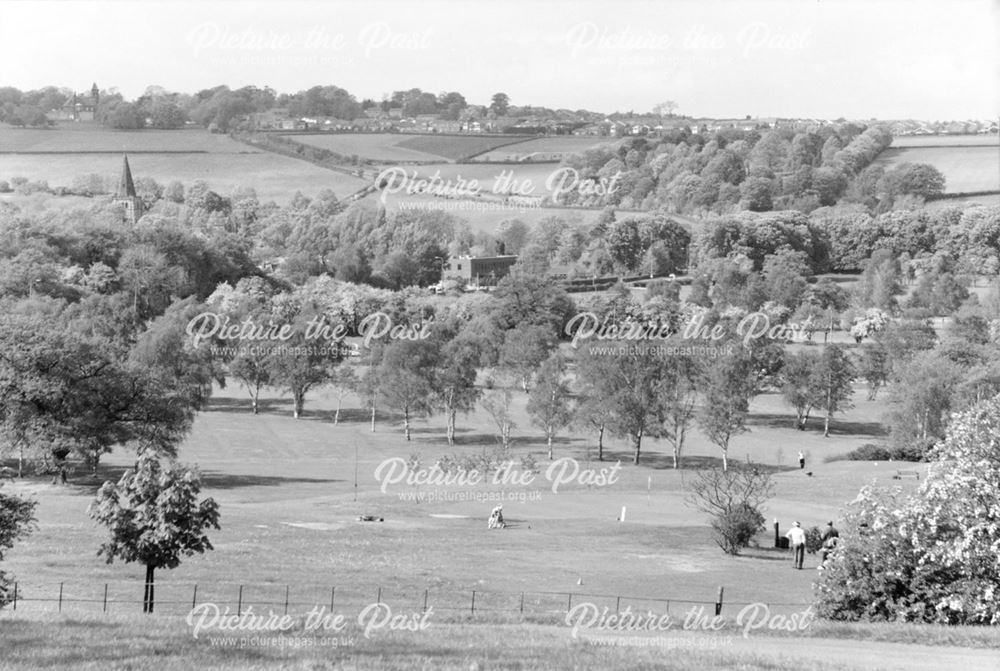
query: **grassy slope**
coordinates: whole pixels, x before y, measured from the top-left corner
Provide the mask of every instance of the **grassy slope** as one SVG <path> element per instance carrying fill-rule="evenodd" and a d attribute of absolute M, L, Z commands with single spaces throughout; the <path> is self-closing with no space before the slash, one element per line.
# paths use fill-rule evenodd
<path fill-rule="evenodd" d="M 1000 162 L 1000 151 L 994 142 L 993 146 L 922 146 L 889 148 L 880 155 L 878 162 L 887 166 L 905 162 L 930 164 L 942 172 L 946 180 L 946 193 L 959 193 L 992 190 L 1000 188 L 998 181 L 998 162 Z"/>

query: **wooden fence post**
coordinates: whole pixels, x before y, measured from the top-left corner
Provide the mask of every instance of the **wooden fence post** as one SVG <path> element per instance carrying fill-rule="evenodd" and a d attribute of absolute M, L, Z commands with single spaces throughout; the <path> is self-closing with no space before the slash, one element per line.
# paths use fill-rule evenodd
<path fill-rule="evenodd" d="M 331 589 L 330 611 L 332 612 L 334 608 L 335 592 L 335 587 L 334 585 Z"/>
<path fill-rule="evenodd" d="M 63 592 L 63 584 L 61 581 L 60 586 L 59 593 L 58 606 L 58 610 L 60 613 L 62 608 Z"/>
<path fill-rule="evenodd" d="M 377 601 L 377 603 L 382 603 L 382 598 L 381 596 L 382 592 L 382 588 L 380 585 L 378 588 Z"/>
<path fill-rule="evenodd" d="M 429 590 L 425 589 L 424 597 L 423 610 L 425 612 L 427 611 L 428 601 L 428 591 Z"/>
<path fill-rule="evenodd" d="M 474 590 L 472 591 L 471 608 L 471 614 L 473 614 L 474 616 L 475 610 L 475 601 L 476 591 Z"/>
<path fill-rule="evenodd" d="M 16 582 L 14 584 L 13 605 L 13 609 L 15 612 L 17 608 L 18 594 L 18 583 Z"/>
<path fill-rule="evenodd" d="M 107 582 L 104 586 L 103 607 L 103 612 L 107 613 L 107 600 L 108 590 L 108 586 Z"/>
<path fill-rule="evenodd" d="M 284 615 L 287 615 L 288 611 L 289 597 L 289 593 L 290 587 L 286 584 L 286 589 L 284 609 Z"/>
<path fill-rule="evenodd" d="M 620 595 L 616 597 L 616 612 L 617 614 L 620 610 L 620 599 L 621 599 Z"/>
<path fill-rule="evenodd" d="M 572 606 L 572 593 L 569 593 L 568 596 L 567 613 L 571 612 Z"/>
<path fill-rule="evenodd" d="M 239 587 L 238 605 L 237 614 L 238 618 L 241 614 L 242 609 L 243 591 L 243 586 L 242 583 Z"/>
<path fill-rule="evenodd" d="M 724 589 L 721 585 L 718 590 L 717 600 L 715 606 L 715 615 L 720 616 L 722 611 L 723 601 L 723 595 Z"/>
<path fill-rule="evenodd" d="M 193 586 L 192 608 L 193 611 L 196 607 L 197 599 L 197 593 L 198 587 L 197 583 Z"/>
<path fill-rule="evenodd" d="M 520 595 L 520 605 L 519 609 L 521 614 L 523 614 L 524 610 L 524 592 L 522 591 Z"/>

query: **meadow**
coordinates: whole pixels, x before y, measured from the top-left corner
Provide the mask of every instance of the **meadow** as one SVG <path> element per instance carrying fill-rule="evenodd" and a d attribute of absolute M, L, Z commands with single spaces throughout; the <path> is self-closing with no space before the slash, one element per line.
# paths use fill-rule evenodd
<path fill-rule="evenodd" d="M 556 136 L 529 140 L 515 145 L 500 148 L 475 156 L 474 161 L 488 161 L 513 162 L 537 160 L 552 161 L 559 162 L 570 154 L 579 153 L 600 146 L 617 146 L 621 140 L 605 137 Z"/>
<path fill-rule="evenodd" d="M 79 152 L 199 152 L 236 154 L 256 151 L 222 134 L 214 134 L 202 129 L 168 130 L 116 130 L 93 124 L 63 124 L 51 129 L 26 129 L 0 126 L 0 154 L 28 152 L 58 153 Z"/>
<path fill-rule="evenodd" d="M 306 162 L 263 151 L 250 151 L 238 153 L 141 153 L 128 155 L 134 179 L 149 177 L 164 185 L 176 179 L 188 186 L 198 179 L 207 181 L 211 189 L 228 196 L 236 187 L 249 186 L 255 189 L 261 202 L 274 201 L 280 204 L 286 204 L 297 190 L 312 198 L 322 189 L 331 189 L 340 197 L 346 197 L 366 185 L 366 181 L 344 173 L 328 170 Z M 18 177 L 47 181 L 50 187 L 71 186 L 76 177 L 93 173 L 106 174 L 115 185 L 121 170 L 121 152 L 112 150 L 105 153 L 60 153 L 0 154 L 0 181 Z"/>
<path fill-rule="evenodd" d="M 429 134 L 383 133 L 332 133 L 328 134 L 309 134 L 289 135 L 288 137 L 300 143 L 330 150 L 346 156 L 356 155 L 362 158 L 377 162 L 436 162 L 445 159 L 454 161 L 487 151 L 497 146 L 520 142 L 525 139 L 517 136 L 449 135 Z"/>
<path fill-rule="evenodd" d="M 905 162 L 930 164 L 942 172 L 946 180 L 945 193 L 961 193 L 994 190 L 1000 189 L 1000 148 L 995 141 L 991 145 L 960 145 L 948 146 L 932 145 L 899 147 L 894 139 L 893 146 L 883 152 L 875 163 L 887 166 Z"/>
<path fill-rule="evenodd" d="M 894 136 L 891 147 L 925 147 L 932 146 L 939 147 L 946 146 L 950 147 L 961 146 L 998 146 L 998 138 L 996 134 L 966 134 L 962 135 L 924 135 Z"/>

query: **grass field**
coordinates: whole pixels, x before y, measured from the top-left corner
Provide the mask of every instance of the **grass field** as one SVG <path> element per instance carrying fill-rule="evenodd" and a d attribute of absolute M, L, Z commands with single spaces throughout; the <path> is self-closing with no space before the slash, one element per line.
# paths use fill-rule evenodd
<path fill-rule="evenodd" d="M 15 152 L 104 152 L 108 151 L 129 152 L 178 152 L 182 151 L 231 154 L 247 153 L 256 151 L 222 134 L 213 134 L 204 129 L 127 131 L 110 129 L 91 124 L 63 125 L 53 129 L 23 129 L 0 126 L 0 153 Z"/>
<path fill-rule="evenodd" d="M 994 141 L 993 146 L 918 146 L 886 149 L 880 156 L 878 162 L 887 166 L 904 162 L 929 164 L 941 171 L 946 180 L 946 193 L 959 193 L 1000 189 L 1000 149 Z"/>
<path fill-rule="evenodd" d="M 893 137 L 892 147 L 909 147 L 946 146 L 950 147 L 961 146 L 998 146 L 998 139 L 997 134 L 958 135 L 933 135 L 899 136 Z"/>
<path fill-rule="evenodd" d="M 488 136 L 472 135 L 454 136 L 422 134 L 409 136 L 399 144 L 401 146 L 441 156 L 451 160 L 458 160 L 474 156 L 500 146 L 507 145 L 517 146 L 524 138 L 515 135 L 499 136 Z"/>
<path fill-rule="evenodd" d="M 620 141 L 613 138 L 561 136 L 536 139 L 501 148 L 476 156 L 474 160 L 481 161 L 509 161 L 513 162 L 530 160 L 561 161 L 565 156 L 603 145 L 617 146 Z"/>
<path fill-rule="evenodd" d="M 147 153 L 130 155 L 130 164 L 134 178 L 151 177 L 163 185 L 177 179 L 188 185 L 199 179 L 206 180 L 212 189 L 226 196 L 237 186 L 249 186 L 255 188 L 262 203 L 272 200 L 280 204 L 288 202 L 297 190 L 312 198 L 324 188 L 330 188 L 341 198 L 363 187 L 367 182 L 346 174 L 325 169 L 306 162 L 266 152 L 247 153 L 207 153 L 189 154 Z M 95 172 L 113 177 L 115 184 L 121 169 L 121 153 L 113 150 L 102 154 L 0 154 L 0 181 L 20 176 L 33 180 L 46 180 L 51 187 L 72 185 L 75 177 Z"/>
<path fill-rule="evenodd" d="M 347 156 L 354 155 L 377 162 L 388 163 L 406 161 L 434 162 L 442 159 L 457 160 L 485 151 L 497 146 L 519 141 L 518 137 L 504 136 L 500 137 L 494 136 L 383 133 L 379 134 L 359 133 L 338 133 L 334 134 L 308 134 L 287 136 L 300 143 L 330 150 Z"/>

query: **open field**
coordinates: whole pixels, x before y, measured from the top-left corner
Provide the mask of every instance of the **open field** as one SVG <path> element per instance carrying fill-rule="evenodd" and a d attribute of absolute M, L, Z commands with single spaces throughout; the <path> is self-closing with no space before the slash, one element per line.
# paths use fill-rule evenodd
<path fill-rule="evenodd" d="M 925 135 L 895 136 L 891 146 L 900 148 L 911 147 L 946 146 L 950 147 L 959 146 L 998 146 L 998 135 L 994 134 L 956 135 Z"/>
<path fill-rule="evenodd" d="M 254 187 L 261 202 L 273 201 L 287 203 L 297 190 L 311 198 L 324 188 L 332 189 L 339 197 L 344 197 L 365 186 L 366 181 L 343 173 L 325 169 L 306 162 L 266 152 L 241 153 L 199 153 L 191 154 L 145 153 L 130 155 L 130 165 L 135 178 L 151 177 L 163 185 L 176 179 L 188 185 L 199 179 L 206 180 L 213 190 L 225 196 L 238 186 Z M 45 180 L 52 187 L 72 185 L 75 177 L 95 172 L 112 177 L 115 184 L 121 169 L 121 152 L 111 149 L 108 153 L 78 154 L 0 154 L 0 181 L 20 176 L 33 180 Z"/>
<path fill-rule="evenodd" d="M 401 146 L 441 156 L 451 160 L 458 160 L 474 156 L 497 147 L 520 144 L 527 137 L 515 135 L 494 136 L 468 135 L 455 136 L 431 134 L 415 134 L 407 137 L 400 145 Z"/>
<path fill-rule="evenodd" d="M 603 145 L 617 145 L 621 141 L 614 138 L 597 137 L 556 136 L 536 139 L 510 146 L 501 148 L 476 156 L 474 160 L 479 161 L 508 161 L 512 162 L 533 160 L 560 161 L 568 155 L 580 152 Z"/>
<path fill-rule="evenodd" d="M 945 192 L 950 193 L 959 193 L 1000 189 L 1000 148 L 994 142 L 993 146 L 929 146 L 896 148 L 892 147 L 882 152 L 877 162 L 887 166 L 904 162 L 929 164 L 941 171 L 946 180 Z"/>
<path fill-rule="evenodd" d="M 357 155 L 362 158 L 378 162 L 416 161 L 433 162 L 443 159 L 456 160 L 489 150 L 495 146 L 523 141 L 517 136 L 497 136 L 384 133 L 337 133 L 333 134 L 300 134 L 286 136 L 300 143 L 330 150 L 346 156 Z"/>
<path fill-rule="evenodd" d="M 39 152 L 54 153 L 77 152 L 195 152 L 237 154 L 257 151 L 222 134 L 213 134 L 204 129 L 127 131 L 111 129 L 92 124 L 71 125 L 65 124 L 53 129 L 27 129 L 0 127 L 0 154 L 10 152 Z"/>
<path fill-rule="evenodd" d="M 346 156 L 356 155 L 363 158 L 378 162 L 411 161 L 441 161 L 441 156 L 400 146 L 400 142 L 408 138 L 404 135 L 386 133 L 380 134 L 339 133 L 335 134 L 302 134 L 285 136 L 302 144 L 330 150 Z"/>

